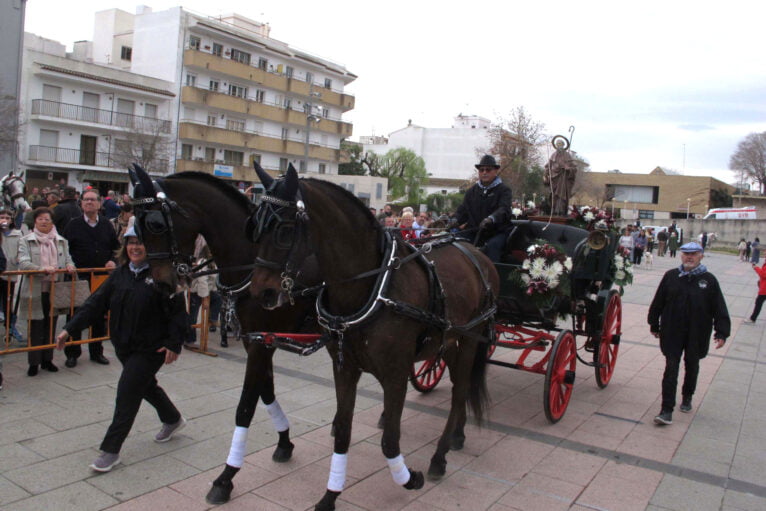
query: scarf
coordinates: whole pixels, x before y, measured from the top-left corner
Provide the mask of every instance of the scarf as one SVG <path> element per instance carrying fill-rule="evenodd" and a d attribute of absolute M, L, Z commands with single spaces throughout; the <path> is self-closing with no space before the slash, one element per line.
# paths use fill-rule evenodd
<path fill-rule="evenodd" d="M 485 186 L 479 181 L 476 183 L 481 190 L 485 191 L 493 188 L 501 184 L 503 182 L 502 181 L 498 175 L 493 182 L 486 186 Z"/>
<path fill-rule="evenodd" d="M 40 248 L 40 266 L 58 268 L 57 247 L 56 241 L 57 239 L 57 232 L 54 225 L 49 233 L 43 233 L 36 228 L 34 228 L 33 232 Z M 42 279 L 45 281 L 52 281 L 56 279 L 56 274 L 47 275 Z"/>
<path fill-rule="evenodd" d="M 679 278 L 688 275 L 696 275 L 701 274 L 707 272 L 707 268 L 702 263 L 700 265 L 693 269 L 687 272 L 683 269 L 683 265 L 679 266 L 678 271 L 679 269 Z"/>

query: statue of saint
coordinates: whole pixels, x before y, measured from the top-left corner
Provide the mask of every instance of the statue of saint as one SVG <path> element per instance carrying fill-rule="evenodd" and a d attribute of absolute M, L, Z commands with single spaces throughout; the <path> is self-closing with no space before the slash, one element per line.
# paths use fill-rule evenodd
<path fill-rule="evenodd" d="M 552 142 L 555 149 L 549 160 L 545 165 L 544 182 L 551 194 L 550 206 L 552 215 L 557 216 L 566 216 L 568 213 L 568 204 L 575 181 L 577 170 L 576 162 L 569 150 L 569 141 L 561 135 L 557 135 Z"/>

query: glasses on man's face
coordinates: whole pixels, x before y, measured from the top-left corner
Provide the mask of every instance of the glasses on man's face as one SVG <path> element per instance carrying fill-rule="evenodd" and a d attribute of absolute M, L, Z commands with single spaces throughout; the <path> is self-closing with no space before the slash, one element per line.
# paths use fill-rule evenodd
<path fill-rule="evenodd" d="M 81 200 L 84 202 L 97 202 L 100 200 L 97 198 L 85 198 Z"/>
<path fill-rule="evenodd" d="M 491 167 L 481 167 L 483 168 L 478 168 L 478 172 L 480 173 L 485 172 L 491 172 L 495 170 L 497 170 Z"/>

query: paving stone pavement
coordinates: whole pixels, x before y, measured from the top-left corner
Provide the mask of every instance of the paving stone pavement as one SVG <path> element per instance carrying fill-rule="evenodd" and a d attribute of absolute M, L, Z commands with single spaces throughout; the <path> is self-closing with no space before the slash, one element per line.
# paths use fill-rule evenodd
<path fill-rule="evenodd" d="M 662 273 L 680 261 L 654 256 L 653 267 L 636 269 L 634 283 L 623 296 L 623 336 L 615 374 L 607 389 L 597 389 L 593 369 L 578 364 L 576 384 L 567 413 L 558 424 L 548 424 L 543 411 L 543 376 L 492 366 L 487 379 L 492 400 L 488 422 L 481 428 L 469 426 L 464 450 L 449 453 L 447 475 L 438 483 L 428 481 L 420 491 L 406 491 L 393 483 L 379 447 L 381 434 L 375 425 L 382 408 L 380 386 L 368 375 L 363 376 L 357 401 L 346 489 L 337 502 L 337 510 L 406 510 L 413 511 L 484 510 L 766 510 L 766 355 L 763 319 L 755 325 L 742 324 L 757 295 L 755 272 L 732 256 L 712 252 L 703 261 L 721 282 L 733 320 L 731 341 L 703 360 L 692 414 L 675 413 L 672 427 L 656 427 L 651 420 L 659 410 L 660 384 L 664 360 L 646 324 L 646 311 Z M 210 509 L 204 497 L 228 454 L 245 361 L 244 350 L 235 342 L 215 359 L 186 351 L 176 364 L 164 367 L 157 378 L 190 422 L 186 428 L 165 445 L 151 441 L 160 426 L 151 406 L 143 406 L 121 454 L 122 463 L 108 474 L 94 474 L 89 468 L 111 417 L 119 366 L 108 346 L 109 367 L 93 364 L 84 356 L 76 368 L 64 369 L 62 353 L 55 354 L 61 371 L 27 378 L 25 355 L 6 356 L 4 362 L 4 387 L 0 394 L 0 510 L 131 510 L 162 509 L 190 511 Z M 335 407 L 330 358 L 323 352 L 304 358 L 281 352 L 276 355 L 275 375 L 278 398 L 289 418 L 296 449 L 290 463 L 274 464 L 270 457 L 277 439 L 265 410 L 258 408 L 250 432 L 244 466 L 236 477 L 233 500 L 220 509 L 309 510 L 325 491 L 332 445 L 330 426 Z M 426 470 L 448 410 L 450 386 L 446 380 L 429 395 L 410 391 L 402 423 L 402 450 L 410 467 Z M 499 349 L 494 357 L 513 362 L 519 353 Z"/>

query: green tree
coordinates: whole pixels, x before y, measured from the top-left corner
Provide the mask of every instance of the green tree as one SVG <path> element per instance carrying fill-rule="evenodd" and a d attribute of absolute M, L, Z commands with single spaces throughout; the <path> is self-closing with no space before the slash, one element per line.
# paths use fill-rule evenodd
<path fill-rule="evenodd" d="M 455 193 L 449 194 L 435 193 L 427 196 L 425 202 L 428 210 L 439 215 L 454 212 L 463 201 L 464 193 Z"/>
<path fill-rule="evenodd" d="M 365 175 L 367 170 L 362 162 L 363 158 L 363 148 L 361 144 L 345 140 L 341 142 L 341 160 L 344 162 L 339 164 L 338 169 L 338 173 L 342 175 Z"/>
<path fill-rule="evenodd" d="M 388 151 L 380 160 L 378 175 L 388 178 L 388 193 L 394 200 L 403 198 L 407 203 L 423 203 L 425 198 L 422 186 L 428 177 L 423 159 L 410 150 L 402 148 L 398 148 Z"/>

